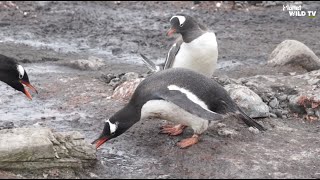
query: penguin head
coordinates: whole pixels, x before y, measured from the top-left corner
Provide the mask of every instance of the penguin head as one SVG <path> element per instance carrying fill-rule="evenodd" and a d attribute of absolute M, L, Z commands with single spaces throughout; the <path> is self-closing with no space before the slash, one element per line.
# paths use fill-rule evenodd
<path fill-rule="evenodd" d="M 31 100 L 32 98 L 29 92 L 25 87 L 26 86 L 37 93 L 38 93 L 36 89 L 30 84 L 28 75 L 24 68 L 20 65 L 19 64 L 15 64 L 12 66 L 6 66 L 6 68 L 5 69 L 1 69 L 0 76 L 0 80 L 4 82 L 13 88 L 23 93 Z"/>
<path fill-rule="evenodd" d="M 135 111 L 137 110 L 129 104 L 122 109 L 116 113 L 109 119 L 105 121 L 105 124 L 103 130 L 101 134 L 97 139 L 92 142 L 92 144 L 96 144 L 96 148 L 99 148 L 101 145 L 110 140 L 117 137 L 122 134 L 126 131 L 134 124 L 140 120 L 140 115 L 139 111 Z"/>
<path fill-rule="evenodd" d="M 177 14 L 179 15 L 172 16 L 170 20 L 171 27 L 170 28 L 167 32 L 167 36 L 171 36 L 172 34 L 177 33 L 183 34 L 189 31 L 201 30 L 201 28 L 197 22 L 193 17 L 187 15 L 181 14 Z"/>
<path fill-rule="evenodd" d="M 103 130 L 101 134 L 96 140 L 92 142 L 92 144 L 96 144 L 96 148 L 98 148 L 107 141 L 116 137 L 122 134 L 118 129 L 119 125 L 119 123 L 117 120 L 115 123 L 111 117 L 110 119 L 106 120 Z"/>

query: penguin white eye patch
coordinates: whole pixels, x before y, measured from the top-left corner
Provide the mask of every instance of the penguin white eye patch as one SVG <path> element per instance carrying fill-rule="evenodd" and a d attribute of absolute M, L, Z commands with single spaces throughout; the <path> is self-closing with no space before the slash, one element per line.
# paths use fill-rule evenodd
<path fill-rule="evenodd" d="M 17 65 L 17 69 L 19 73 L 19 77 L 21 80 L 24 76 L 25 72 L 24 68 L 20 65 Z"/>
<path fill-rule="evenodd" d="M 105 122 L 109 124 L 110 129 L 110 133 L 112 134 L 115 133 L 116 129 L 117 131 L 118 126 L 118 122 L 114 123 L 116 124 L 111 123 L 109 119 L 105 121 Z"/>
<path fill-rule="evenodd" d="M 170 20 L 170 21 L 174 18 L 178 18 L 179 24 L 180 22 L 180 27 L 182 27 L 183 26 L 186 19 L 185 16 L 173 16 Z"/>

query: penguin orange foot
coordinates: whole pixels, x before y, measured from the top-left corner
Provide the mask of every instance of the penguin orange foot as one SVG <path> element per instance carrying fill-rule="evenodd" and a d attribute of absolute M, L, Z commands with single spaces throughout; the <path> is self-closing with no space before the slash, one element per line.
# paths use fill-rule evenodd
<path fill-rule="evenodd" d="M 175 125 L 171 125 L 167 124 L 169 125 L 165 125 L 161 127 L 161 129 L 160 133 L 165 134 L 172 135 L 170 136 L 175 136 L 180 135 L 187 126 L 181 124 Z"/>
<path fill-rule="evenodd" d="M 188 138 L 184 139 L 177 143 L 177 147 L 178 146 L 181 148 L 186 148 L 191 146 L 199 142 L 199 136 L 198 134 L 194 134 L 191 138 Z"/>

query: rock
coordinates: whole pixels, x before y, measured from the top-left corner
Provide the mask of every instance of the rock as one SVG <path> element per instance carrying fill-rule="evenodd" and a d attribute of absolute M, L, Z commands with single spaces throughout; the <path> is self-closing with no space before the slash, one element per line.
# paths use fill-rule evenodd
<path fill-rule="evenodd" d="M 0 130 L 5 129 L 11 129 L 15 127 L 13 122 L 9 121 L 11 122 L 5 122 L 0 124 Z"/>
<path fill-rule="evenodd" d="M 269 108 L 256 93 L 249 89 L 248 87 L 240 85 L 230 84 L 231 85 L 226 85 L 225 88 L 231 97 L 251 118 L 266 117 L 269 115 Z"/>
<path fill-rule="evenodd" d="M 320 96 L 319 94 L 315 95 L 305 94 L 307 95 L 297 96 L 291 97 L 289 101 L 289 106 L 291 110 L 292 111 L 301 114 L 305 114 L 309 116 L 314 116 L 318 117 L 320 108 Z"/>
<path fill-rule="evenodd" d="M 283 101 L 287 100 L 288 95 L 287 97 L 287 95 L 282 95 L 278 97 L 279 101 Z"/>
<path fill-rule="evenodd" d="M 96 150 L 94 146 L 84 141 L 84 137 L 78 132 L 59 132 L 53 133 L 49 128 L 15 128 L 17 129 L 0 130 L 0 169 L 36 169 L 58 167 L 70 167 L 74 168 L 88 166 L 95 162 L 96 158 Z"/>
<path fill-rule="evenodd" d="M 122 53 L 123 52 L 121 48 L 119 47 L 115 47 L 117 48 L 114 48 L 110 51 L 112 51 L 112 55 L 116 56 Z"/>
<path fill-rule="evenodd" d="M 310 108 L 306 108 L 306 112 L 308 116 L 316 115 L 315 114 L 315 113 L 314 109 Z"/>
<path fill-rule="evenodd" d="M 278 110 L 275 110 L 275 112 L 276 116 L 282 119 L 283 117 L 282 112 Z"/>
<path fill-rule="evenodd" d="M 256 128 L 252 127 L 249 127 L 248 130 L 254 134 L 259 134 L 260 131 Z"/>
<path fill-rule="evenodd" d="M 103 61 L 103 60 L 100 59 L 96 57 L 90 56 L 86 61 L 85 59 L 75 60 L 68 62 L 64 62 L 63 64 L 68 66 L 74 68 L 82 70 L 98 70 L 105 65 Z"/>
<path fill-rule="evenodd" d="M 314 53 L 314 52 L 301 42 L 294 40 L 285 40 L 276 47 L 276 48 L 271 54 L 268 61 L 268 64 L 270 64 L 278 66 L 282 66 L 290 64 L 291 65 L 298 65 L 309 71 L 320 69 L 320 60 Z"/>
<path fill-rule="evenodd" d="M 275 114 L 273 113 L 268 114 L 271 116 L 269 117 L 275 118 L 279 117 Z"/>
<path fill-rule="evenodd" d="M 222 128 L 226 127 L 226 124 L 222 123 L 218 123 L 217 126 L 217 128 Z"/>
<path fill-rule="evenodd" d="M 289 107 L 291 111 L 299 114 L 305 114 L 306 112 L 305 107 L 298 103 L 299 101 L 300 96 L 290 96 L 289 99 Z"/>
<path fill-rule="evenodd" d="M 320 118 L 320 109 L 319 107 L 316 111 L 315 109 L 315 116 L 319 118 Z"/>
<path fill-rule="evenodd" d="M 218 134 L 221 136 L 226 137 L 234 137 L 238 134 L 235 130 L 227 128 L 222 128 L 218 130 Z"/>
<path fill-rule="evenodd" d="M 139 74 L 134 72 L 129 72 L 125 74 L 121 77 L 121 80 L 122 82 L 136 79 L 139 77 Z"/>
<path fill-rule="evenodd" d="M 117 77 L 113 74 L 109 74 L 105 75 L 102 75 L 102 79 L 103 78 L 105 82 L 109 84 L 112 79 L 116 78 Z"/>
<path fill-rule="evenodd" d="M 228 76 L 224 75 L 218 77 L 214 77 L 215 80 L 220 84 L 224 86 L 224 85 L 231 84 L 231 80 Z"/>
<path fill-rule="evenodd" d="M 127 81 L 126 81 L 118 86 L 116 88 L 113 93 L 112 98 L 117 100 L 126 101 L 130 100 L 130 99 L 138 85 L 145 79 L 143 78 L 136 78 L 138 79 L 134 79 Z"/>
<path fill-rule="evenodd" d="M 110 86 L 117 87 L 121 82 L 120 83 L 120 78 L 115 78 L 111 79 L 111 81 L 109 83 Z"/>
<path fill-rule="evenodd" d="M 273 98 L 269 103 L 269 106 L 272 108 L 277 108 L 279 105 L 279 100 L 278 102 L 277 98 Z"/>

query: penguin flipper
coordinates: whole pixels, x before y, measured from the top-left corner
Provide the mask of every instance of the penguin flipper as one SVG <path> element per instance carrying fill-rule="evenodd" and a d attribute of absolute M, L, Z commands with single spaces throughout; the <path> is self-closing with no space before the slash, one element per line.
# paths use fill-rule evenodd
<path fill-rule="evenodd" d="M 173 63 L 176 56 L 180 49 L 180 47 L 183 42 L 182 38 L 178 38 L 180 39 L 177 39 L 176 43 L 173 44 L 170 49 L 167 55 L 166 61 L 165 61 L 163 69 L 173 68 L 172 67 Z"/>
<path fill-rule="evenodd" d="M 186 95 L 178 91 L 167 91 L 167 92 L 160 95 L 155 95 L 159 98 L 156 99 L 161 99 L 172 103 L 178 106 L 186 111 L 203 119 L 205 119 L 211 121 L 215 121 L 222 120 L 225 116 L 221 114 L 217 113 L 214 112 L 203 108 L 199 105 L 190 100 Z"/>
<path fill-rule="evenodd" d="M 244 111 L 239 108 L 237 109 L 239 109 L 239 113 L 238 114 L 240 117 L 248 126 L 255 127 L 261 131 L 266 131 L 266 128 L 265 128 L 253 119 L 247 115 Z"/>
<path fill-rule="evenodd" d="M 153 72 L 157 72 L 161 70 L 162 68 L 154 63 L 149 59 L 141 53 L 140 52 L 140 56 L 141 56 L 143 61 L 148 68 Z"/>
<path fill-rule="evenodd" d="M 221 108 L 216 111 L 220 113 L 232 112 L 234 112 L 229 114 L 231 115 L 235 115 L 233 116 L 239 119 L 239 118 L 247 125 L 251 127 L 254 127 L 260 130 L 260 131 L 264 131 L 267 129 L 265 128 L 253 119 L 246 114 L 238 105 L 234 102 L 233 101 L 228 103 L 222 100 L 221 100 L 219 104 L 221 104 Z"/>

